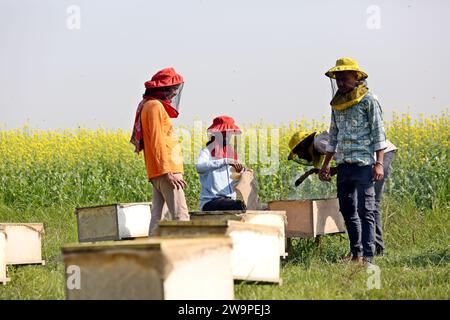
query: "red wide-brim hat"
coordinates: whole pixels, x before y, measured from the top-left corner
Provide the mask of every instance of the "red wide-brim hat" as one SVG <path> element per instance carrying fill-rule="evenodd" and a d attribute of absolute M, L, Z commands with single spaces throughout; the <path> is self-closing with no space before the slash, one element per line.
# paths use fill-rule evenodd
<path fill-rule="evenodd" d="M 176 72 L 174 68 L 166 68 L 157 72 L 149 81 L 145 82 L 145 88 L 155 88 L 171 86 L 178 85 L 184 82 L 184 80 L 182 76 Z"/>
<path fill-rule="evenodd" d="M 213 121 L 213 124 L 206 130 L 209 132 L 226 132 L 241 133 L 241 129 L 236 125 L 233 118 L 226 116 L 218 116 L 220 117 L 216 117 Z"/>

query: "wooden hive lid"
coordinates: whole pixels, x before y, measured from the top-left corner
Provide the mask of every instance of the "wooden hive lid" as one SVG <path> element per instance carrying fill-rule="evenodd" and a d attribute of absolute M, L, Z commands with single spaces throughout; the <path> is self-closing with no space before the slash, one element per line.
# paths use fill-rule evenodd
<path fill-rule="evenodd" d="M 22 226 L 39 227 L 43 227 L 43 223 L 24 223 L 16 222 L 10 223 L 4 222 L 6 223 L 0 223 L 0 226 Z"/>
<path fill-rule="evenodd" d="M 270 213 L 271 214 L 284 215 L 287 213 L 283 210 L 248 210 L 247 209 L 246 214 L 266 214 Z"/>
<path fill-rule="evenodd" d="M 287 216 L 285 210 L 246 210 L 244 213 L 240 211 L 213 211 L 195 212 L 191 212 L 190 215 L 195 219 L 199 218 L 203 218 L 212 220 L 216 219 L 246 221 L 246 217 L 253 215 L 264 214 L 271 214 L 278 215 L 282 217 L 285 223 L 287 223 Z"/>
<path fill-rule="evenodd" d="M 95 208 L 112 207 L 119 207 L 123 208 L 132 206 L 137 205 L 152 205 L 152 202 L 138 202 L 134 203 L 117 203 L 105 204 L 97 205 L 82 207 L 76 207 L 74 211 L 76 215 L 78 212 L 79 211 L 86 210 Z"/>
<path fill-rule="evenodd" d="M 158 224 L 159 227 L 227 227 L 228 225 L 228 221 L 226 220 L 222 220 L 216 219 L 218 220 L 201 220 L 179 221 L 159 221 Z"/>
<path fill-rule="evenodd" d="M 265 225 L 249 223 L 248 222 L 232 221 L 228 221 L 228 233 L 235 231 L 250 231 L 259 233 L 270 234 L 274 234 L 278 236 L 281 236 L 280 231 L 278 227 Z"/>
<path fill-rule="evenodd" d="M 221 211 L 197 211 L 189 212 L 190 215 L 200 216 L 213 215 L 213 216 L 216 215 L 240 215 L 245 213 L 249 211 L 247 210 L 225 210 Z"/>
<path fill-rule="evenodd" d="M 137 240 L 111 241 L 94 242 L 78 243 L 73 243 L 62 246 L 62 252 L 65 253 L 77 252 L 92 251 L 103 251 L 113 249 L 119 249 L 132 248 L 139 249 L 137 248 L 148 249 L 160 249 L 161 245 L 160 242 L 156 241 L 153 239 L 141 239 Z"/>
<path fill-rule="evenodd" d="M 279 233 L 279 228 L 274 226 L 270 226 L 239 221 L 231 220 L 193 220 L 189 221 L 158 221 L 158 227 L 165 228 L 165 227 L 182 228 L 199 228 L 197 227 L 211 228 L 209 227 L 215 228 L 219 227 L 220 228 L 226 229 L 228 233 L 236 230 L 243 231 L 249 231 L 265 233 Z"/>
<path fill-rule="evenodd" d="M 229 236 L 223 235 L 205 235 L 207 236 L 187 237 L 176 238 L 170 237 L 161 237 L 162 241 L 161 246 L 162 251 L 166 257 L 173 261 L 189 259 L 195 259 L 210 250 L 213 250 L 225 248 L 231 252 L 232 246 L 232 240 Z"/>
<path fill-rule="evenodd" d="M 113 263 L 121 256 L 130 258 L 130 262 L 136 262 L 148 268 L 152 268 L 157 270 L 163 279 L 166 279 L 177 264 L 177 261 L 194 260 L 212 251 L 220 250 L 224 254 L 230 254 L 232 247 L 232 240 L 227 236 L 214 236 L 212 237 L 182 238 L 168 238 L 158 237 L 145 239 L 124 241 L 116 241 L 76 244 L 69 244 L 62 247 L 62 252 L 66 263 L 72 263 L 77 260 L 92 264 Z"/>
<path fill-rule="evenodd" d="M 163 250 L 167 248 L 196 246 L 200 245 L 204 246 L 231 245 L 229 237 L 223 236 L 204 236 L 206 237 L 190 238 L 181 238 L 159 237 L 132 240 L 114 241 L 96 242 L 80 243 L 66 244 L 61 248 L 63 253 L 94 252 L 128 249 L 159 250 Z"/>
<path fill-rule="evenodd" d="M 287 199 L 273 200 L 268 202 L 268 204 L 274 203 L 289 202 L 304 202 L 319 201 L 330 200 L 334 200 L 338 198 L 336 197 L 330 197 L 328 198 L 320 198 L 302 199 Z"/>
<path fill-rule="evenodd" d="M 249 217 L 253 215 L 258 215 L 271 214 L 279 216 L 283 219 L 285 224 L 287 224 L 287 214 L 285 210 L 266 210 L 262 211 L 258 210 L 248 210 L 243 216 L 243 221 L 246 221 L 246 217 Z"/>
<path fill-rule="evenodd" d="M 43 223 L 0 223 L 0 231 L 1 229 L 4 233 L 8 227 L 15 227 L 20 226 L 18 227 L 23 227 L 27 228 L 36 232 L 40 235 L 43 235 L 45 232 Z"/>

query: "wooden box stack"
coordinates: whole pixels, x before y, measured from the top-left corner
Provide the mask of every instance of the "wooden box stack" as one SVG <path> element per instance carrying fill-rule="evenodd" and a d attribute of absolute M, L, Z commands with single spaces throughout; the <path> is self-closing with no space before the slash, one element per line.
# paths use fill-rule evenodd
<path fill-rule="evenodd" d="M 66 245 L 62 249 L 66 270 L 70 270 L 66 275 L 66 297 L 70 300 L 83 300 L 98 299 L 102 300 L 119 299 L 135 299 L 152 300 L 156 299 L 197 300 L 204 300 L 215 299 L 226 300 L 234 298 L 233 280 L 231 268 L 230 255 L 232 244 L 228 237 L 212 237 L 203 238 L 180 239 L 170 238 L 157 238 L 108 242 L 89 243 Z"/>

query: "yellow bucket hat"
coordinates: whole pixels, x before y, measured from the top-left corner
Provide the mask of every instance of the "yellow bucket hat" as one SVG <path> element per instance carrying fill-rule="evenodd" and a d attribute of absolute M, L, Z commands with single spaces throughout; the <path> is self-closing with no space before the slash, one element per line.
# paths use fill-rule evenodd
<path fill-rule="evenodd" d="M 357 61 L 351 58 L 347 57 L 339 58 L 336 62 L 336 66 L 328 70 L 325 74 L 328 77 L 335 79 L 335 72 L 346 71 L 353 71 L 357 72 L 358 76 L 358 80 L 362 80 L 367 78 L 368 74 L 361 70 Z"/>
<path fill-rule="evenodd" d="M 288 157 L 288 160 L 292 160 L 294 156 L 295 155 L 293 151 L 295 147 L 299 144 L 309 136 L 314 133 L 303 131 L 298 131 L 300 132 L 296 132 L 291 138 L 288 144 L 289 145 L 290 153 Z"/>
<path fill-rule="evenodd" d="M 288 160 L 294 160 L 295 155 L 294 150 L 298 145 L 311 136 L 317 137 L 321 132 L 309 132 L 301 131 L 295 133 L 291 138 L 289 142 L 289 147 L 291 151 L 288 157 Z M 306 164 L 308 165 L 312 165 L 316 168 L 320 168 L 323 162 L 324 156 L 320 154 L 313 152 L 313 143 L 308 146 L 303 146 L 306 148 L 312 159 L 312 162 Z M 300 164 L 305 164 L 304 162 Z"/>

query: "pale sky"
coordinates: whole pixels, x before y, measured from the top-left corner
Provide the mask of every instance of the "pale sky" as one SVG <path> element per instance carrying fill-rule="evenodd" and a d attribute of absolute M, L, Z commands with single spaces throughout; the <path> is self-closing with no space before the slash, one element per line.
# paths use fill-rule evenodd
<path fill-rule="evenodd" d="M 281 0 L 182 0 L 160 1 L 129 0 L 125 1 L 87 0 L 0 0 L 0 129 L 20 127 L 28 121 L 31 127 L 45 129 L 85 127 L 98 127 L 131 129 L 136 108 L 144 89 L 143 83 L 160 69 L 171 66 L 184 76 L 186 81 L 181 101 L 181 114 L 174 124 L 192 124 L 195 118 L 210 123 L 215 115 L 233 116 L 239 125 L 258 122 L 279 124 L 302 118 L 319 120 L 329 116 L 330 84 L 324 74 L 340 56 L 354 57 L 368 74 L 369 87 L 380 99 L 387 119 L 393 111 L 434 114 L 450 107 L 450 92 L 447 79 L 450 69 L 450 1 L 400 0 L 317 1 Z M 73 12 L 66 12 L 72 4 L 80 9 L 80 30 L 67 28 L 67 22 L 75 23 Z"/>

